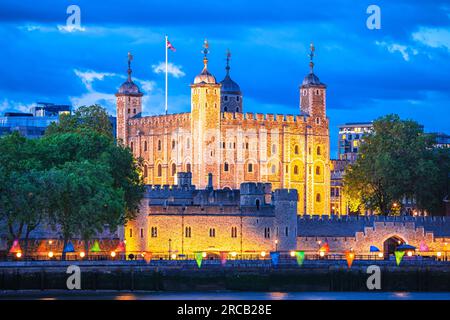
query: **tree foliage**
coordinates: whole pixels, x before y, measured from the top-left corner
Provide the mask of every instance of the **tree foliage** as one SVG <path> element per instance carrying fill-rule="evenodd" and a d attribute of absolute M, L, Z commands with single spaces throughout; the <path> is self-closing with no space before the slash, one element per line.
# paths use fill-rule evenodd
<path fill-rule="evenodd" d="M 27 235 L 43 220 L 60 233 L 65 242 L 72 237 L 79 236 L 86 240 L 108 228 L 112 231 L 134 217 L 144 191 L 139 162 L 134 159 L 129 149 L 116 145 L 111 133 L 109 120 L 106 111 L 98 106 L 79 108 L 73 116 L 69 115 L 62 116 L 60 124 L 53 124 L 42 139 L 29 140 L 16 133 L 0 138 L 0 220 L 8 222 L 10 239 L 20 238 L 24 231 Z"/>
<path fill-rule="evenodd" d="M 347 167 L 344 177 L 344 189 L 348 197 L 354 201 L 362 203 L 364 207 L 386 215 L 398 210 L 403 198 L 414 199 L 419 209 L 434 213 L 439 212 L 442 208 L 442 200 L 446 191 L 445 185 L 449 168 L 449 149 L 437 151 L 433 146 L 434 137 L 424 133 L 421 125 L 414 121 L 408 120 L 401 120 L 398 115 L 389 115 L 376 120 L 373 125 L 373 132 L 365 137 L 360 149 L 359 157 L 355 163 Z"/>

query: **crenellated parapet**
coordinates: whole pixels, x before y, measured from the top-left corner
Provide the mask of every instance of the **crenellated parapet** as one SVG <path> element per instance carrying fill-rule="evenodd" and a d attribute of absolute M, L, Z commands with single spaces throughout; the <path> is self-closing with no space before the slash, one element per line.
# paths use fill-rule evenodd
<path fill-rule="evenodd" d="M 273 194 L 273 198 L 274 202 L 281 201 L 298 201 L 298 191 L 295 189 L 276 189 Z"/>
<path fill-rule="evenodd" d="M 221 112 L 222 124 L 230 124 L 239 123 L 251 125 L 255 124 L 266 123 L 274 125 L 278 124 L 283 125 L 289 124 L 290 125 L 304 126 L 307 121 L 307 117 L 302 115 L 293 115 L 277 114 L 249 113 L 243 113 L 223 112 L 222 114 Z"/>
<path fill-rule="evenodd" d="M 179 125 L 184 123 L 190 125 L 190 113 L 178 113 L 176 114 L 158 115 L 152 116 L 148 116 L 137 118 L 132 118 L 128 120 L 128 124 L 132 126 L 137 126 L 141 125 L 150 126 L 170 126 Z"/>

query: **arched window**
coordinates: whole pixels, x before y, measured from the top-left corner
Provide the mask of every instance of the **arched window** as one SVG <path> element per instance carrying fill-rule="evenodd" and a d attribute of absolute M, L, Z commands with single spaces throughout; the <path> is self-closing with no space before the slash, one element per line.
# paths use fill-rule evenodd
<path fill-rule="evenodd" d="M 321 202 L 321 195 L 322 194 L 318 193 L 316 195 L 316 202 Z"/>
<path fill-rule="evenodd" d="M 215 228 L 210 228 L 209 231 L 209 236 L 211 237 L 215 237 L 216 235 L 216 234 L 215 230 L 216 232 Z"/>
<path fill-rule="evenodd" d="M 248 163 L 248 172 L 251 173 L 253 172 L 253 164 L 252 163 Z"/>
<path fill-rule="evenodd" d="M 321 173 L 320 167 L 318 165 L 316 168 L 316 175 L 320 175 Z"/>
<path fill-rule="evenodd" d="M 144 141 L 144 150 L 146 153 L 147 149 L 147 141 Z"/>
<path fill-rule="evenodd" d="M 294 167 L 294 174 L 297 175 L 298 175 L 298 167 L 296 164 Z"/>
<path fill-rule="evenodd" d="M 162 176 L 162 167 L 160 163 L 157 168 L 157 176 L 160 177 Z"/>
<path fill-rule="evenodd" d="M 157 232 L 158 234 L 157 229 L 157 227 L 151 227 L 151 236 L 152 238 L 156 238 L 157 236 Z"/>
<path fill-rule="evenodd" d="M 162 147 L 162 144 L 161 140 L 158 140 L 158 151 L 161 151 Z"/>
<path fill-rule="evenodd" d="M 172 140 L 172 149 L 175 149 L 176 144 L 175 140 Z"/>
<path fill-rule="evenodd" d="M 145 178 L 148 177 L 148 169 L 147 165 L 144 165 L 143 175 Z"/>
<path fill-rule="evenodd" d="M 241 101 L 240 100 L 240 97 L 238 95 L 236 98 L 237 102 Z"/>
<path fill-rule="evenodd" d="M 319 145 L 317 148 L 317 155 L 321 155 L 321 149 Z"/>
<path fill-rule="evenodd" d="M 299 146 L 297 145 L 296 144 L 294 148 L 294 152 L 297 156 L 299 153 Z"/>
<path fill-rule="evenodd" d="M 228 110 L 228 108 L 226 107 L 224 107 L 224 112 L 227 112 Z"/>
<path fill-rule="evenodd" d="M 229 166 L 228 162 L 225 162 L 224 165 L 224 171 L 227 172 L 229 171 Z"/>
<path fill-rule="evenodd" d="M 172 172 L 171 173 L 173 177 L 176 173 L 176 166 L 174 162 L 172 165 L 172 171 L 171 169 Z"/>
<path fill-rule="evenodd" d="M 186 165 L 186 170 L 187 172 L 191 172 L 191 165 L 192 164 L 188 163 Z"/>
<path fill-rule="evenodd" d="M 239 112 L 239 107 L 237 107 L 236 110 L 236 112 Z"/>

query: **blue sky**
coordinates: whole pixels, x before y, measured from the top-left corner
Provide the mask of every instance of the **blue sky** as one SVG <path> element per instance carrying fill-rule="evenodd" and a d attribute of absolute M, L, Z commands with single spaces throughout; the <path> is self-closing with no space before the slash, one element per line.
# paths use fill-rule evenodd
<path fill-rule="evenodd" d="M 299 112 L 298 86 L 308 71 L 308 45 L 312 40 L 316 45 L 315 72 L 328 87 L 327 108 L 330 124 L 332 156 L 337 156 L 337 125 L 347 122 L 368 121 L 388 113 L 398 113 L 401 117 L 414 119 L 425 125 L 425 131 L 450 132 L 450 5 L 445 1 L 310 1 L 289 0 L 281 1 L 173 1 L 128 1 L 56 0 L 22 1 L 2 0 L 0 4 L 0 35 L 3 44 L 0 53 L 0 113 L 12 110 L 26 111 L 36 101 L 69 103 L 75 106 L 99 103 L 115 114 L 114 93 L 126 77 L 127 51 L 134 53 L 133 76 L 145 94 L 144 114 L 158 114 L 164 111 L 164 74 L 157 71 L 164 60 L 164 35 L 168 34 L 177 51 L 169 54 L 171 66 L 169 112 L 189 111 L 190 83 L 202 67 L 202 44 L 205 37 L 210 43 L 209 68 L 219 81 L 225 76 L 225 53 L 228 48 L 232 51 L 231 76 L 239 84 L 244 94 L 244 111 L 254 112 L 295 114 Z M 367 8 L 371 3 L 381 7 L 381 30 L 369 30 L 366 26 Z M 66 29 L 67 6 L 77 4 L 81 10 L 81 30 Z"/>

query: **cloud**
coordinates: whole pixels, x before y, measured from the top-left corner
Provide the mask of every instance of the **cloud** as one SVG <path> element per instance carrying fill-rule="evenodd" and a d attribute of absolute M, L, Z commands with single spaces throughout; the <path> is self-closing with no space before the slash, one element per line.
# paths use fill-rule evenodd
<path fill-rule="evenodd" d="M 91 70 L 85 71 L 81 71 L 77 69 L 74 69 L 75 74 L 78 76 L 86 87 L 87 90 L 91 91 L 93 90 L 92 85 L 93 81 L 98 80 L 102 80 L 106 77 L 112 76 L 116 76 L 116 74 L 114 73 L 98 72 Z"/>
<path fill-rule="evenodd" d="M 384 41 L 375 41 L 376 45 L 386 48 L 391 53 L 399 52 L 402 56 L 402 57 L 405 61 L 409 61 L 410 59 L 410 54 L 415 55 L 419 54 L 417 49 L 408 47 L 408 46 L 396 43 L 388 43 Z"/>
<path fill-rule="evenodd" d="M 28 104 L 26 103 L 9 100 L 5 98 L 4 100 L 0 102 L 0 112 L 6 112 L 10 111 L 15 112 L 19 111 L 20 112 L 26 112 L 26 113 L 30 112 L 30 108 L 35 104 L 32 103 Z"/>
<path fill-rule="evenodd" d="M 114 106 L 115 102 L 115 98 L 114 94 L 101 92 L 97 91 L 93 88 L 93 81 L 103 81 L 107 77 L 111 77 L 118 76 L 114 73 L 104 72 L 98 72 L 93 70 L 81 71 L 77 69 L 74 69 L 74 72 L 81 81 L 85 86 L 88 92 L 74 97 L 72 95 L 69 99 L 72 105 L 77 107 L 78 106 L 98 104 L 102 105 L 108 109 L 110 109 Z"/>
<path fill-rule="evenodd" d="M 58 25 L 57 28 L 60 32 L 69 32 L 67 33 L 75 32 L 79 31 L 82 32 L 86 31 L 86 28 L 76 25 Z"/>
<path fill-rule="evenodd" d="M 87 106 L 95 104 L 99 104 L 111 111 L 111 109 L 115 104 L 115 98 L 114 94 L 105 93 L 94 91 L 89 92 L 85 93 L 80 96 L 74 97 L 69 97 L 71 104 L 76 107 L 83 106 Z"/>
<path fill-rule="evenodd" d="M 168 63 L 168 73 L 176 78 L 179 78 L 185 76 L 185 73 L 181 70 L 181 66 L 178 66 L 171 63 Z M 166 68 L 165 62 L 161 62 L 157 65 L 152 65 L 153 72 L 157 74 L 161 73 L 165 73 L 165 66 Z"/>
<path fill-rule="evenodd" d="M 421 27 L 419 31 L 412 33 L 412 39 L 426 46 L 433 48 L 445 48 L 450 51 L 450 28 L 429 28 Z"/>

